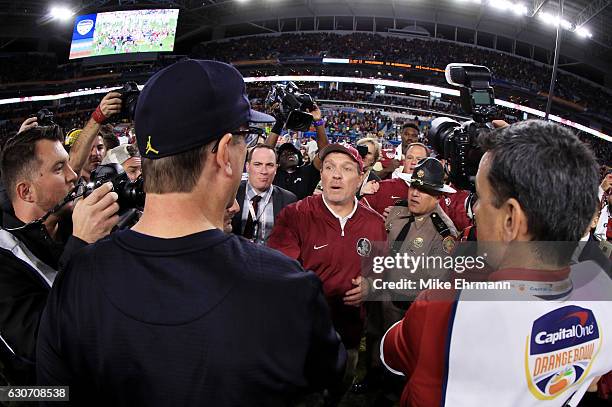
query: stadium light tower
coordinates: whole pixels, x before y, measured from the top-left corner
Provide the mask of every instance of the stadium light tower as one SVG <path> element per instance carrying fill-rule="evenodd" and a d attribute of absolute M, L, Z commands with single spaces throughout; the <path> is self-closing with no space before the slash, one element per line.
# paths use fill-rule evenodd
<path fill-rule="evenodd" d="M 62 21 L 66 21 L 73 17 L 74 16 L 74 12 L 72 10 L 65 6 L 53 6 L 50 10 L 50 16 L 54 19 L 56 19 Z"/>

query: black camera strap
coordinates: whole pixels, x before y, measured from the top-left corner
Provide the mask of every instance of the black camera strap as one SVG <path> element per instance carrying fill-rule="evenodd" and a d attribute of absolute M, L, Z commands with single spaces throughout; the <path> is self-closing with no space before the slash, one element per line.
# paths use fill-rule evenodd
<path fill-rule="evenodd" d="M 8 232 L 22 230 L 33 225 L 43 224 L 51 215 L 59 211 L 63 206 L 72 201 L 82 196 L 83 194 L 83 189 L 80 187 L 82 186 L 80 183 L 75 186 L 75 188 L 65 196 L 63 200 L 51 209 L 41 217 L 35 220 L 23 225 L 16 228 L 5 228 Z"/>

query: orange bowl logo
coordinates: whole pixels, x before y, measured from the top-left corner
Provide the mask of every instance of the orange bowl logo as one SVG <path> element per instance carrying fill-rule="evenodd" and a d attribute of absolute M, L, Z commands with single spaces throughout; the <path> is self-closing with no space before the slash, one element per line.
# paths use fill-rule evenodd
<path fill-rule="evenodd" d="M 91 19 L 85 19 L 87 20 L 82 20 L 78 22 L 76 29 L 77 31 L 80 35 L 84 35 L 90 32 L 94 25 L 94 21 Z"/>
<path fill-rule="evenodd" d="M 525 353 L 525 370 L 530 391 L 538 400 L 551 400 L 578 384 L 587 376 L 593 361 L 601 345 L 601 339 L 597 322 L 591 310 L 575 306 L 566 306 L 543 315 L 533 323 L 531 335 L 527 337 Z"/>

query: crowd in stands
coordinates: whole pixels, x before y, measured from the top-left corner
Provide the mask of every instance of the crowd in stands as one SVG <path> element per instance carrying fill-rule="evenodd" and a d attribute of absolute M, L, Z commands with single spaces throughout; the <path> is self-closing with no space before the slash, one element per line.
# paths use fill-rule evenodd
<path fill-rule="evenodd" d="M 42 53 L 0 53 L 0 84 L 5 84 L 13 82 L 23 82 L 37 80 L 45 80 L 50 79 L 62 73 L 57 71 L 57 59 L 54 54 Z"/>
<path fill-rule="evenodd" d="M 460 61 L 475 63 L 489 67 L 495 78 L 511 82 L 536 92 L 548 90 L 552 71 L 549 67 L 496 51 L 472 47 L 452 42 L 402 38 L 363 33 L 344 35 L 325 33 L 315 34 L 286 34 L 266 37 L 265 41 L 258 37 L 242 38 L 225 42 L 212 42 L 200 45 L 193 52 L 194 56 L 229 61 L 253 60 L 295 56 L 350 57 L 417 64 L 444 69 L 447 64 Z M 610 96 L 576 77 L 559 72 L 555 94 L 565 99 L 585 105 L 589 109 L 611 112 Z"/>
<path fill-rule="evenodd" d="M 612 240 L 612 171 L 594 161 L 593 149 L 603 164 L 611 164 L 610 144 L 581 133 L 582 143 L 567 126 L 545 120 L 521 120 L 508 109 L 479 136 L 481 151 L 441 148 L 427 134 L 433 118 L 462 112 L 455 99 L 379 93 L 348 85 L 339 91 L 308 85 L 300 90 L 316 99 L 308 108 L 309 131 L 296 132 L 285 99 L 277 106 L 266 100 L 270 84 L 248 84 L 232 66 L 208 60 L 183 60 L 153 76 L 135 102 L 116 92 L 50 101 L 0 106 L 0 137 L 15 136 L 0 145 L 0 298 L 6 312 L 0 314 L 0 386 L 66 386 L 73 405 L 211 405 L 390 406 L 443 405 L 447 397 L 464 405 L 494 405 L 499 399 L 537 402 L 531 363 L 573 354 L 590 359 L 593 348 L 603 356 L 580 373 L 571 360 L 548 366 L 548 382 L 561 378 L 573 405 L 609 400 L 612 387 L 612 344 L 600 340 L 612 327 L 609 305 Z M 544 346 L 558 326 L 583 342 L 560 338 L 558 347 L 524 363 L 530 385 L 527 389 L 522 361 L 525 335 Z M 66 138 L 39 115 L 41 107 L 49 109 Z M 501 302 L 477 295 L 482 286 L 499 291 Z M 465 164 L 481 156 L 476 183 Z M 483 242 L 473 258 L 460 242 Z M 560 248 L 537 244 L 558 241 Z M 132 117 L 124 114 L 137 103 Z"/>
<path fill-rule="evenodd" d="M 394 95 L 352 90 L 335 90 L 315 88 L 304 88 L 303 92 L 308 92 L 316 100 L 345 101 L 361 102 L 354 104 L 342 104 L 346 111 L 337 109 L 331 110 L 324 107 L 331 102 L 323 104 L 324 112 L 329 115 L 325 129 L 333 137 L 347 137 L 353 139 L 377 135 L 381 131 L 386 138 L 393 138 L 404 120 L 394 121 L 387 115 L 382 113 L 402 113 L 406 115 L 424 115 L 435 119 L 435 113 L 466 116 L 457 102 L 421 100 Z M 34 102 L 0 106 L 0 140 L 4 139 L 17 131 L 22 120 L 46 106 L 54 113 L 54 120 L 66 131 L 84 126 L 91 112 L 98 103 L 100 96 L 93 95 L 63 99 L 57 106 L 46 105 L 47 102 Z M 612 146 L 609 142 L 587 134 L 581 134 L 582 140 L 590 144 L 602 164 L 612 165 Z M 253 104 L 257 108 L 264 109 L 264 101 L 269 91 L 269 84 L 249 84 L 248 92 Z M 501 108 L 501 115 L 509 123 L 515 122 L 518 115 L 513 109 Z M 380 104 L 387 106 L 381 107 L 364 105 L 359 103 Z M 374 113 L 357 112 L 355 108 L 366 109 Z M 402 108 L 411 108 L 417 110 L 407 110 Z"/>
<path fill-rule="evenodd" d="M 305 34 L 284 34 L 279 36 L 251 37 L 219 42 L 204 43 L 195 47 L 190 56 L 225 61 L 272 59 L 280 57 L 303 56 L 350 57 L 417 64 L 443 69 L 448 63 L 461 61 L 481 64 L 490 68 L 495 79 L 506 81 L 536 93 L 548 91 L 551 73 L 550 67 L 496 51 L 445 41 L 403 38 L 364 33 L 342 35 L 329 33 L 309 33 Z M 55 80 L 89 76 L 101 73 L 98 68 L 86 67 L 77 62 L 59 65 L 55 55 L 42 53 L 0 53 L 0 84 L 35 80 Z M 583 80 L 559 71 L 555 95 L 584 106 L 590 111 L 608 116 L 612 110 L 610 94 L 592 86 Z M 108 64 L 102 67 L 104 72 L 120 72 L 128 76 L 153 72 L 174 61 L 170 56 L 152 62 L 129 64 Z M 439 82 L 444 80 L 443 76 L 434 74 L 429 77 Z"/>

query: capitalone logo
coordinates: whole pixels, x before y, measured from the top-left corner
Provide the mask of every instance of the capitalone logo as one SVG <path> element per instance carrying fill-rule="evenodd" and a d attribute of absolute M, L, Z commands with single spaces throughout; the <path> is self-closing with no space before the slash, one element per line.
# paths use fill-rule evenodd
<path fill-rule="evenodd" d="M 601 339 L 597 322 L 591 310 L 575 306 L 564 306 L 546 314 L 534 321 L 531 332 L 526 341 L 525 360 L 526 377 L 530 391 L 538 400 L 551 400 L 580 383 L 587 374 L 601 346 Z"/>
<path fill-rule="evenodd" d="M 76 28 L 78 33 L 81 35 L 84 35 L 91 31 L 94 25 L 94 23 L 92 19 L 85 19 L 87 20 L 82 20 L 78 23 Z"/>

